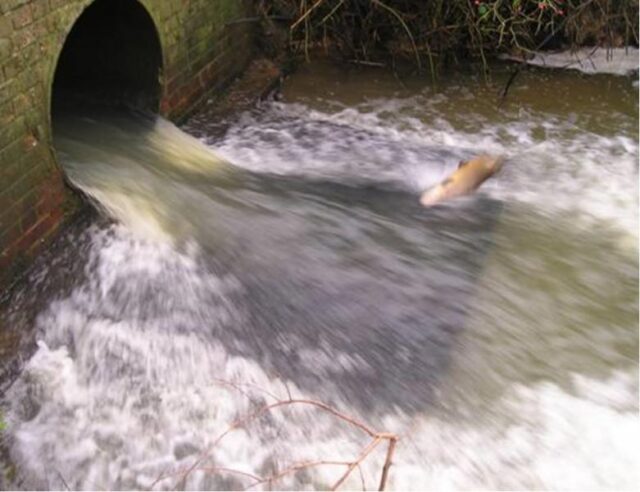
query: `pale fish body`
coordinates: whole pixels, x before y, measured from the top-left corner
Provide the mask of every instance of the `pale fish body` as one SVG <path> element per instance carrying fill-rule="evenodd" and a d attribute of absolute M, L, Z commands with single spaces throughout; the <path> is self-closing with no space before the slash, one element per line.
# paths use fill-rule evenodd
<path fill-rule="evenodd" d="M 454 172 L 440 183 L 429 189 L 422 194 L 420 200 L 421 204 L 425 206 L 431 206 L 445 200 L 469 194 L 475 190 L 487 179 L 500 170 L 504 161 L 504 157 L 498 156 L 481 155 L 466 161 L 462 161 Z"/>

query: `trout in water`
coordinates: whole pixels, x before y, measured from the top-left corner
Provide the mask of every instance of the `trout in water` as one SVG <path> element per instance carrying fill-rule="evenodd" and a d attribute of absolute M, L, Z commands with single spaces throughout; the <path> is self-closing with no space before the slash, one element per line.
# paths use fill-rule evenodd
<path fill-rule="evenodd" d="M 425 206 L 431 206 L 445 200 L 469 194 L 475 190 L 486 180 L 501 169 L 505 157 L 499 156 L 480 155 L 469 160 L 460 162 L 458 168 L 448 177 L 437 185 L 427 190 L 421 195 L 420 202 Z"/>

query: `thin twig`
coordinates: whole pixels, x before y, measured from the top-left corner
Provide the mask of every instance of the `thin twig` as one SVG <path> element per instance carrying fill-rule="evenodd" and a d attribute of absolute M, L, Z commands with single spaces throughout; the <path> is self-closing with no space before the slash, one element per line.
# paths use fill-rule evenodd
<path fill-rule="evenodd" d="M 290 30 L 294 30 L 301 22 L 306 20 L 307 18 L 324 0 L 317 0 L 310 8 L 306 10 L 303 15 L 290 26 Z"/>
<path fill-rule="evenodd" d="M 331 17 L 332 17 L 335 12 L 344 4 L 345 0 L 340 0 L 338 4 L 322 19 L 320 23 L 323 24 Z"/>
<path fill-rule="evenodd" d="M 526 64 L 521 62 L 512 73 L 500 94 L 498 104 L 501 105 L 504 101 L 512 84 L 517 76 Z"/>
<path fill-rule="evenodd" d="M 251 399 L 250 395 L 242 389 L 243 387 L 250 388 L 259 391 L 264 394 L 272 398 L 276 401 L 280 401 L 282 398 L 267 390 L 265 388 L 254 383 L 238 383 L 229 381 L 222 379 L 217 378 L 213 378 L 212 381 L 216 384 L 230 387 L 236 390 L 242 394 L 249 399 Z M 289 399 L 291 399 L 290 396 L 289 394 Z"/>
<path fill-rule="evenodd" d="M 378 490 L 382 492 L 385 488 L 388 476 L 389 470 L 392 464 L 392 461 L 396 446 L 397 442 L 397 438 L 390 438 L 386 456 L 384 464 L 381 478 Z"/>
<path fill-rule="evenodd" d="M 333 491 L 337 490 L 348 477 L 356 466 L 364 460 L 378 445 L 383 439 L 379 437 L 375 437 L 371 442 L 362 452 L 356 461 L 350 464 L 345 472 L 335 484 L 331 488 L 332 492 Z"/>
<path fill-rule="evenodd" d="M 380 0 L 370 0 L 373 4 L 377 5 L 391 13 L 393 16 L 397 18 L 406 32 L 410 40 L 415 55 L 417 68 L 420 72 L 422 70 L 422 66 L 418 50 L 413 36 L 411 31 L 402 17 L 398 12 L 384 3 Z M 433 75 L 433 63 L 430 54 L 429 57 Z M 426 45 L 428 48 L 428 43 Z"/>
<path fill-rule="evenodd" d="M 318 408 L 348 423 L 364 432 L 374 439 L 375 444 L 374 447 L 382 440 L 389 439 L 397 439 L 396 434 L 381 432 L 376 432 L 364 424 L 349 416 L 321 402 L 307 399 L 290 399 L 292 400 L 280 401 L 265 405 L 249 415 L 234 422 L 221 434 L 217 437 L 214 441 L 195 461 L 192 465 L 185 470 L 171 474 L 170 476 L 180 475 L 181 477 L 175 488 L 182 482 L 195 470 L 199 468 L 203 460 L 207 458 L 212 449 L 216 446 L 228 435 L 234 431 L 245 426 L 252 421 L 259 418 L 266 413 L 277 408 L 292 405 L 306 405 Z M 161 475 L 152 483 L 151 488 L 169 476 L 165 475 Z M 353 463 L 358 463 L 360 460 Z"/>
<path fill-rule="evenodd" d="M 56 472 L 58 476 L 62 482 L 67 491 L 71 491 L 71 489 L 67 483 L 63 476 L 59 470 L 56 470 Z"/>
<path fill-rule="evenodd" d="M 353 462 L 343 461 L 338 461 L 319 460 L 315 461 L 311 461 L 303 462 L 292 465 L 277 473 L 268 477 L 262 478 L 248 486 L 245 490 L 248 490 L 258 485 L 265 483 L 272 483 L 282 478 L 287 475 L 299 470 L 309 468 L 325 465 L 350 466 Z"/>
<path fill-rule="evenodd" d="M 553 29 L 537 47 L 532 51 L 537 52 L 543 48 L 568 22 L 578 15 L 579 12 L 595 0 L 589 0 L 578 7 L 571 15 L 567 15 L 559 25 Z M 515 79 L 526 63 L 526 59 L 523 58 L 519 67 L 516 68 L 509 78 L 499 98 L 498 104 L 502 104 L 506 98 L 509 90 Z M 571 62 L 563 68 L 566 68 L 575 62 Z M 589 57 L 595 52 L 596 46 Z M 515 34 L 512 30 L 512 35 L 516 38 Z M 581 64 L 580 60 L 577 61 Z"/>

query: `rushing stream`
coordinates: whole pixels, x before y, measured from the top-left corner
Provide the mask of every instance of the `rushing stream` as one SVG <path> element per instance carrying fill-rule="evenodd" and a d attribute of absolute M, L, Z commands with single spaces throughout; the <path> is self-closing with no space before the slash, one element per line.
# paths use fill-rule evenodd
<path fill-rule="evenodd" d="M 161 119 L 111 112 L 60 115 L 54 122 L 56 148 L 70 180 L 93 201 L 104 216 L 78 229 L 49 265 L 32 274 L 32 285 L 62 273 L 67 287 L 39 302 L 33 328 L 38 345 L 4 396 L 5 442 L 15 484 L 25 488 L 142 489 L 243 489 L 298 462 L 355 460 L 371 439 L 359 429 L 316 407 L 300 404 L 277 408 L 223 436 L 230 425 L 269 403 L 290 398 L 321 401 L 377 430 L 400 436 L 387 486 L 394 489 L 478 488 L 631 489 L 640 483 L 638 400 L 638 93 L 630 78 L 532 70 L 521 75 L 503 105 L 496 105 L 495 87 L 462 72 L 435 87 L 415 78 L 401 83 L 391 75 L 373 70 L 350 72 L 318 64 L 305 67 L 286 82 L 281 98 L 220 122 L 201 112 L 181 130 Z M 443 178 L 461 160 L 481 152 L 506 154 L 505 169 L 473 196 L 429 209 L 419 206 L 419 192 Z M 293 470 L 274 483 L 276 488 L 329 488 L 347 467 L 324 463 Z M 344 488 L 377 488 L 386 449 L 384 442 L 345 481 Z M 40 290 L 24 287 L 22 302 Z"/>

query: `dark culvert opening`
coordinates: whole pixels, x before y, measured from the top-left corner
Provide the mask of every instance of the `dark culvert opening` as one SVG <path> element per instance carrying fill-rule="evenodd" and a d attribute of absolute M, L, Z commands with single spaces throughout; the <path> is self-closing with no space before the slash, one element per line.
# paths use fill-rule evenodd
<path fill-rule="evenodd" d="M 159 38 L 153 21 L 144 7 L 136 0 L 96 0 L 83 12 L 74 25 L 65 42 L 55 72 L 52 94 L 52 113 L 55 125 L 56 113 L 66 110 L 70 107 L 79 107 L 95 105 L 133 108 L 156 112 L 159 106 L 160 90 L 159 76 L 162 64 L 162 56 Z"/>

